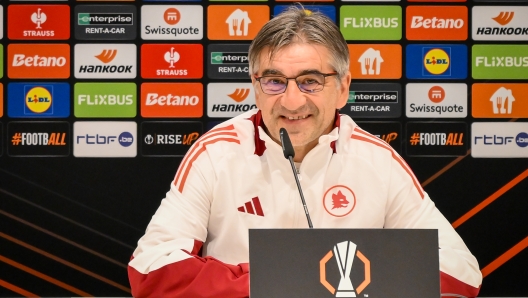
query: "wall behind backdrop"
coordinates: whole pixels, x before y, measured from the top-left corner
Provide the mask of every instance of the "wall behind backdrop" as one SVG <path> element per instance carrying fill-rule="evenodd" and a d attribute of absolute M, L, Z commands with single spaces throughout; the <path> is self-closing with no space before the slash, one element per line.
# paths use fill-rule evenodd
<path fill-rule="evenodd" d="M 0 296 L 131 296 L 125 267 L 138 241 L 167 190 L 186 151 L 198 137 L 218 123 L 254 107 L 253 89 L 248 78 L 247 48 L 262 25 L 293 2 L 272 1 L 0 1 L 0 12 L 0 82 Z M 326 1 L 303 2 L 307 9 L 321 11 L 336 21 L 350 48 L 353 79 L 349 101 L 341 111 L 352 116 L 363 128 L 388 142 L 406 159 L 429 195 L 465 241 L 478 260 L 484 276 L 481 297 L 528 297 L 528 218 L 528 146 L 528 1 L 441 1 Z"/>

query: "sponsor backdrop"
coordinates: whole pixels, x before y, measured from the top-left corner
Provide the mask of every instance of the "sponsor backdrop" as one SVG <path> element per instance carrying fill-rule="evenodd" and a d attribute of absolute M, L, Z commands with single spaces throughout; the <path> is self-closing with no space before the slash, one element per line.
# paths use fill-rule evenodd
<path fill-rule="evenodd" d="M 165 194 L 184 155 L 192 144 L 213 125 L 256 107 L 248 73 L 247 47 L 263 24 L 294 2 L 281 0 L 211 1 L 172 0 L 144 1 L 1 0 L 0 11 L 0 296 L 131 296 L 125 267 L 136 243 Z M 460 234 L 478 260 L 484 276 L 481 297 L 527 297 L 528 255 L 528 120 L 528 1 L 402 0 L 323 0 L 306 2 L 306 9 L 325 13 L 336 22 L 349 45 L 353 80 L 347 105 L 340 111 L 353 117 L 363 128 L 389 143 L 406 159 L 435 203 Z"/>

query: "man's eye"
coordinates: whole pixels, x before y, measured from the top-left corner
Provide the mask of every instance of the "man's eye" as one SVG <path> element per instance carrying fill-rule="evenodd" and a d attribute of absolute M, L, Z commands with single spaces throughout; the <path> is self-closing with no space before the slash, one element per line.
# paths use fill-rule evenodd
<path fill-rule="evenodd" d="M 273 84 L 284 84 L 283 80 L 282 80 L 278 78 L 272 78 L 268 80 L 268 83 Z"/>

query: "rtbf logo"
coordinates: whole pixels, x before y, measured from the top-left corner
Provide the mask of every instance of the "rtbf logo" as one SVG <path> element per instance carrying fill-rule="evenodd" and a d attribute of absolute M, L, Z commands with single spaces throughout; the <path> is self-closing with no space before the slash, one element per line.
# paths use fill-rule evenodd
<path fill-rule="evenodd" d="M 406 35 L 409 40 L 467 40 L 467 28 L 468 12 L 466 6 L 408 6 L 406 12 L 407 12 L 406 21 L 407 26 Z"/>
<path fill-rule="evenodd" d="M 74 122 L 74 157 L 135 157 L 137 154 L 137 126 L 136 122 Z"/>
<path fill-rule="evenodd" d="M 528 123 L 524 122 L 478 122 L 471 125 L 472 134 L 471 153 L 472 157 L 519 158 L 524 158 L 528 157 Z"/>

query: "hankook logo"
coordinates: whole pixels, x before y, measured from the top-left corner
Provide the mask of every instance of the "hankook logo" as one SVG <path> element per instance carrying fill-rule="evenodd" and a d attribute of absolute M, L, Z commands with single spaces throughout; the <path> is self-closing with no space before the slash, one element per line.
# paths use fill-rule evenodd
<path fill-rule="evenodd" d="M 476 40 L 528 40 L 528 26 L 526 23 L 526 19 L 528 16 L 528 7 L 524 6 L 474 6 L 472 10 L 472 37 Z"/>

